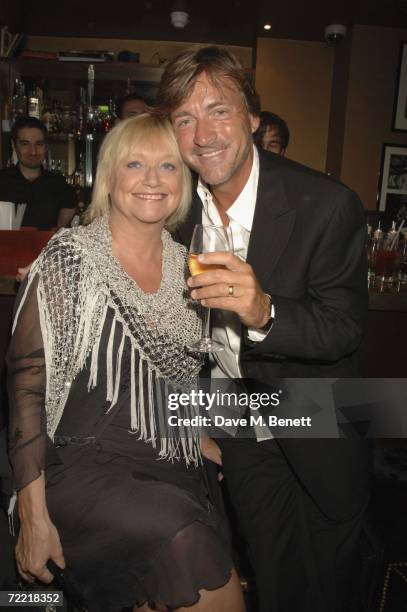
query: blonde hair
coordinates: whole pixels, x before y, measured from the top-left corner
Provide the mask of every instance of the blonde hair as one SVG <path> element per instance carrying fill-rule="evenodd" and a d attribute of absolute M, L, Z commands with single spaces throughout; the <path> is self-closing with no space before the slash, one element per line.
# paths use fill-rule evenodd
<path fill-rule="evenodd" d="M 150 141 L 158 137 L 163 138 L 168 144 L 173 154 L 180 160 L 182 171 L 182 195 L 177 209 L 166 219 L 165 226 L 169 231 L 173 231 L 185 218 L 190 207 L 192 194 L 191 187 L 191 175 L 189 169 L 182 160 L 172 127 L 169 121 L 151 114 L 147 113 L 122 121 L 108 133 L 103 142 L 99 152 L 96 176 L 91 203 L 85 214 L 84 224 L 89 223 L 96 218 L 103 216 L 108 217 L 111 209 L 110 192 L 113 174 L 120 165 L 129 157 L 136 146 L 142 147 Z"/>

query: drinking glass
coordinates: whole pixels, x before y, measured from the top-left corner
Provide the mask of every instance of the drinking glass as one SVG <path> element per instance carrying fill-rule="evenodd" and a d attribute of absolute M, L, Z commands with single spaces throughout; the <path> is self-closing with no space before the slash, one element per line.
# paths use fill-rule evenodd
<path fill-rule="evenodd" d="M 195 226 L 190 245 L 188 263 L 191 275 L 195 276 L 207 271 L 219 269 L 225 269 L 225 266 L 217 264 L 211 265 L 201 263 L 198 259 L 198 254 L 213 252 L 233 252 L 233 243 L 231 229 L 225 226 L 205 225 L 199 224 Z M 223 344 L 213 341 L 210 335 L 210 307 L 203 308 L 203 335 L 199 341 L 187 347 L 191 351 L 203 353 L 209 353 L 218 352 L 224 350 Z"/>
<path fill-rule="evenodd" d="M 404 234 L 404 238 L 400 244 L 399 255 L 400 259 L 399 266 L 399 280 L 404 289 L 407 285 L 407 234 Z"/>
<path fill-rule="evenodd" d="M 397 255 L 398 237 L 393 235 L 390 231 L 388 234 L 384 234 L 379 244 L 376 256 L 376 264 L 375 271 L 377 280 L 384 285 L 391 285 L 397 276 L 395 275 L 396 269 Z"/>

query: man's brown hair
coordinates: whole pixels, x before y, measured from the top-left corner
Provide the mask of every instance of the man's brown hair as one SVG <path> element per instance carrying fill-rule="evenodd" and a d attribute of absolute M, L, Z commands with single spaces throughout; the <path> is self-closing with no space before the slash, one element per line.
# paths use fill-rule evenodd
<path fill-rule="evenodd" d="M 190 94 L 196 79 L 201 73 L 205 72 L 216 87 L 220 87 L 220 79 L 229 79 L 241 94 L 246 108 L 251 115 L 258 116 L 260 112 L 260 102 L 259 97 L 252 83 L 249 75 L 234 55 L 225 48 L 213 46 L 188 49 L 180 53 L 168 63 L 160 82 L 157 97 L 157 112 L 166 117 L 179 107 Z"/>

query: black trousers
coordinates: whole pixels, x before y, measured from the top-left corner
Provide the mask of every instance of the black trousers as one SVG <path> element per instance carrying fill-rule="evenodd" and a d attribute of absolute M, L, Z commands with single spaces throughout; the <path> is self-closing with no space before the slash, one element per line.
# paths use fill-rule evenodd
<path fill-rule="evenodd" d="M 219 439 L 219 444 L 222 450 L 223 470 L 231 499 L 237 515 L 239 526 L 246 541 L 256 580 L 259 600 L 259 612 L 350 612 L 358 609 L 360 568 L 361 564 L 359 549 L 363 512 L 349 521 L 341 523 L 330 520 L 323 515 L 298 481 L 275 440 L 268 440 L 259 443 L 250 439 Z"/>

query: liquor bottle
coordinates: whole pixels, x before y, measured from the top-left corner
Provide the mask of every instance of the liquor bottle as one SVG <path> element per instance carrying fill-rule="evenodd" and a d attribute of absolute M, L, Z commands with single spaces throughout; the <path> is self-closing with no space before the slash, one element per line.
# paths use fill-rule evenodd
<path fill-rule="evenodd" d="M 75 187 L 81 188 L 83 189 L 85 185 L 85 165 L 84 156 L 82 152 L 79 155 L 79 161 L 75 170 L 74 177 L 74 181 Z"/>
<path fill-rule="evenodd" d="M 41 119 L 45 126 L 49 134 L 53 132 L 53 116 L 51 106 L 47 103 L 45 103 Z"/>
<path fill-rule="evenodd" d="M 116 119 L 114 111 L 114 104 L 112 99 L 109 99 L 108 111 L 105 115 L 103 121 L 103 130 L 106 134 L 114 125 Z"/>
<path fill-rule="evenodd" d="M 15 81 L 14 88 L 11 105 L 11 110 L 12 122 L 14 123 L 19 116 L 25 116 L 27 113 L 27 98 L 25 92 L 25 86 L 22 80 L 16 77 Z"/>
<path fill-rule="evenodd" d="M 83 190 L 79 190 L 75 189 L 75 196 L 77 200 L 77 205 L 74 216 L 71 222 L 71 227 L 75 227 L 83 224 L 83 214 L 85 210 L 85 204 L 83 194 Z"/>
<path fill-rule="evenodd" d="M 93 107 L 94 83 L 95 73 L 93 64 L 90 64 L 88 70 L 88 98 L 87 103 L 88 103 L 86 127 L 85 148 L 85 186 L 91 188 L 93 184 L 93 150 L 94 132 L 96 128 L 95 123 L 95 113 Z"/>
<path fill-rule="evenodd" d="M 84 113 L 84 107 L 81 102 L 78 107 L 77 116 L 77 121 L 75 131 L 75 137 L 79 140 L 83 138 L 85 128 Z"/>
<path fill-rule="evenodd" d="M 28 96 L 28 116 L 40 119 L 40 98 L 38 94 L 37 88 L 34 84 L 31 89 Z"/>

